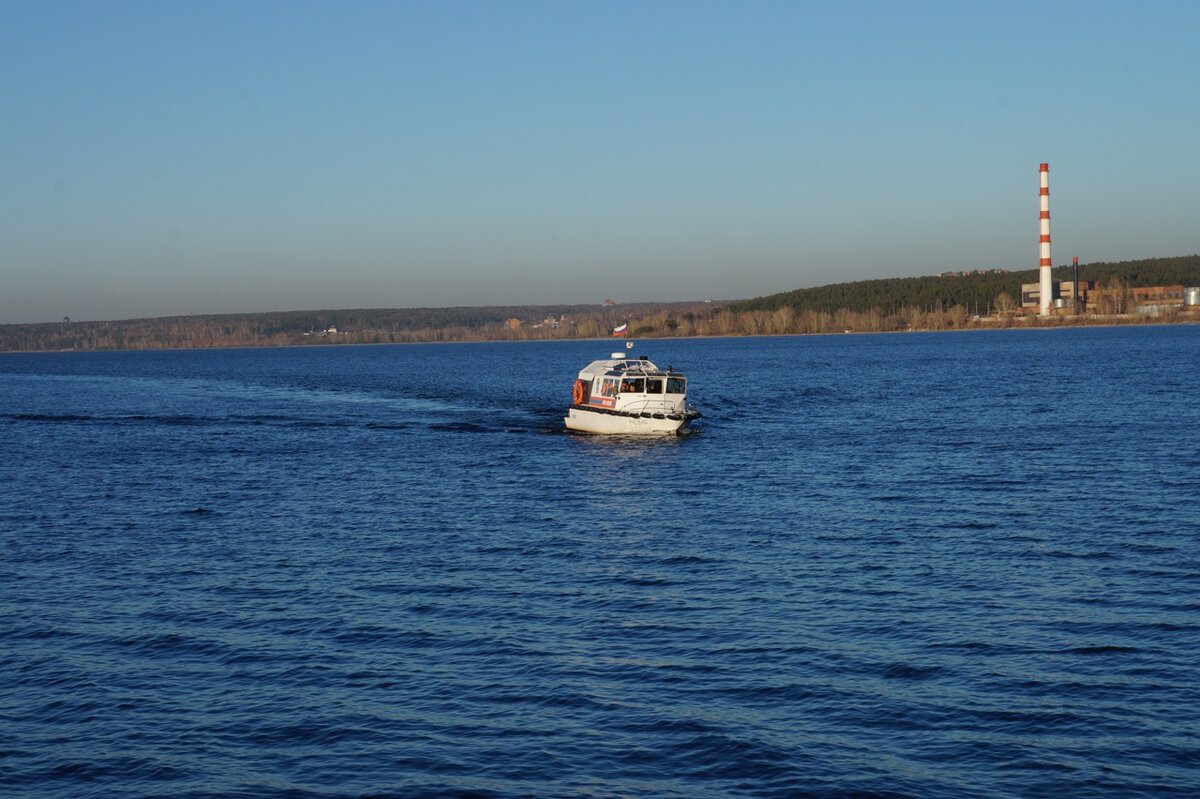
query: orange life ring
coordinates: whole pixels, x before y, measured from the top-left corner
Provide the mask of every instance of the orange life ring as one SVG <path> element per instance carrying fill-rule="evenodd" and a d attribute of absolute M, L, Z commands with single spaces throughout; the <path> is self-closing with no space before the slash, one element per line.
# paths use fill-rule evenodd
<path fill-rule="evenodd" d="M 585 391 L 584 383 L 581 379 L 577 379 L 574 384 L 572 394 L 573 403 L 577 405 L 582 404 L 584 399 Z"/>

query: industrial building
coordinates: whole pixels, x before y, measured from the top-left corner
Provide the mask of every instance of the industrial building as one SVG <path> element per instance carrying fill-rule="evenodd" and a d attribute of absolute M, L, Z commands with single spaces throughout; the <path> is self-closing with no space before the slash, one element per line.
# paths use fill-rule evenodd
<path fill-rule="evenodd" d="M 1051 284 L 1050 315 L 1066 315 L 1078 313 L 1107 315 L 1112 314 L 1135 314 L 1158 315 L 1175 311 L 1200 313 L 1200 287 L 1186 287 L 1182 285 L 1139 287 L 1103 288 L 1094 280 L 1078 280 L 1080 303 L 1075 305 L 1075 282 L 1067 280 Z M 1021 313 L 1040 313 L 1042 282 L 1021 284 Z"/>

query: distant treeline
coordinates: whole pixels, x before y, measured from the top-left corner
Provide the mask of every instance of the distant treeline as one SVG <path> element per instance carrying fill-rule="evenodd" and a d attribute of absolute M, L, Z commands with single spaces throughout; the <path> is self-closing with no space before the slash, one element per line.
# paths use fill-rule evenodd
<path fill-rule="evenodd" d="M 439 342 L 603 337 L 626 320 L 663 314 L 694 314 L 694 310 L 705 307 L 703 303 L 637 303 L 603 305 L 371 309 L 271 312 L 246 314 L 196 315 L 112 321 L 64 321 L 52 323 L 0 325 L 0 351 L 95 350 L 187 348 L 337 344 Z"/>
<path fill-rule="evenodd" d="M 812 310 L 833 314 L 842 309 L 861 313 L 876 310 L 885 315 L 897 314 L 907 307 L 930 310 L 961 305 L 972 314 L 988 315 L 1000 294 L 1006 294 L 1019 303 L 1021 284 L 1038 282 L 1037 269 L 1011 272 L 989 270 L 982 273 L 970 272 L 960 275 L 881 279 L 835 284 L 780 293 L 735 303 L 730 306 L 734 312 L 773 311 L 786 306 L 797 312 Z M 1200 286 L 1200 254 L 1179 257 L 1147 259 L 1121 262 L 1099 262 L 1079 265 L 1080 280 L 1095 280 L 1106 286 L 1115 278 L 1128 287 L 1170 285 Z M 1054 267 L 1054 281 L 1072 280 L 1072 266 Z"/>
<path fill-rule="evenodd" d="M 0 325 L 0 351 L 93 350 L 481 341 L 603 337 L 624 322 L 633 337 L 663 337 L 789 334 L 957 329 L 1017 324 L 1008 312 L 1019 302 L 1021 284 L 1037 281 L 1036 269 L 1019 272 L 972 272 L 964 275 L 870 280 L 803 289 L 732 303 L 648 303 L 603 305 L 334 310 L 191 316 L 127 320 Z M 1080 265 L 1080 278 L 1112 286 L 1200 285 L 1200 255 Z M 1025 318 L 1020 324 L 1055 325 L 1091 323 L 1086 317 L 1056 317 L 1044 320 Z M 1106 316 L 1103 323 L 1171 321 L 1181 317 L 1169 313 L 1158 319 Z M 1057 267 L 1054 280 L 1070 279 L 1071 268 Z"/>

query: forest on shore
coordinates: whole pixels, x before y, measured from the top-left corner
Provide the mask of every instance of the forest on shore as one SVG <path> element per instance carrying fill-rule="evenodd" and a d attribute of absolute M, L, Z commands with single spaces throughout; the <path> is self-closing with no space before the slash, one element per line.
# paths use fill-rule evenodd
<path fill-rule="evenodd" d="M 530 340 L 605 337 L 620 324 L 627 324 L 628 335 L 641 338 L 937 330 L 1001 327 L 1170 322 L 1196 318 L 1170 310 L 1153 317 L 1128 312 L 1042 318 L 1017 313 L 1021 284 L 1037 281 L 1036 269 L 1020 271 L 980 270 L 921 277 L 868 280 L 802 289 L 747 300 L 727 302 L 611 303 L 589 305 L 330 310 L 182 316 L 112 321 L 64 321 L 51 323 L 0 325 L 0 351 L 109 350 L 304 345 Z M 1178 257 L 1080 265 L 1080 277 L 1114 290 L 1163 285 L 1200 286 L 1200 254 Z M 1054 280 L 1070 280 L 1070 267 L 1055 267 Z"/>

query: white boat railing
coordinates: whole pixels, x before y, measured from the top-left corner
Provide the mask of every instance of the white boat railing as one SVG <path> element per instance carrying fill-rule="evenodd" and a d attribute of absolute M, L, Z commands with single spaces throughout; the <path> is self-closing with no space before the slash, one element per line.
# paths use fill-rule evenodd
<path fill-rule="evenodd" d="M 632 413 L 674 413 L 683 411 L 683 404 L 659 399 L 643 399 L 625 403 L 618 403 L 617 410 Z"/>
<path fill-rule="evenodd" d="M 611 371 L 626 374 L 661 375 L 672 373 L 670 370 L 664 370 L 647 360 L 626 360 L 613 363 L 609 368 Z"/>

